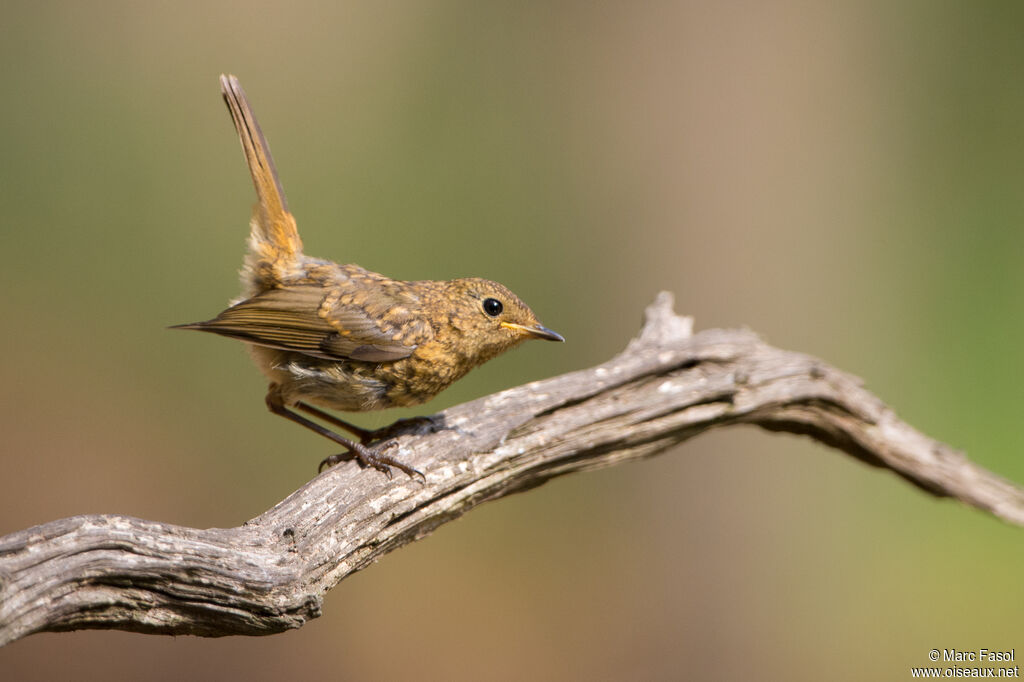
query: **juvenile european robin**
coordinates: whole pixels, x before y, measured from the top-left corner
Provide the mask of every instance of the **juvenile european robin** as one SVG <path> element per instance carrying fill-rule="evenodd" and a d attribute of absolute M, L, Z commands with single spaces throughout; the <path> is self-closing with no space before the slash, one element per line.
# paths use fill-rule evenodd
<path fill-rule="evenodd" d="M 531 309 L 503 285 L 477 277 L 441 281 L 399 281 L 351 264 L 342 265 L 305 255 L 266 142 L 242 88 L 235 76 L 220 76 L 221 89 L 236 128 L 259 198 L 252 215 L 249 248 L 241 275 L 243 295 L 212 320 L 177 326 L 236 338 L 248 343 L 253 359 L 270 381 L 266 402 L 270 411 L 304 426 L 346 448 L 346 453 L 325 458 L 320 467 L 354 458 L 389 475 L 393 466 L 412 476 L 421 472 L 383 453 L 391 442 L 370 446 L 379 437 L 393 432 L 392 428 L 366 432 L 316 407 L 355 412 L 422 404 L 478 365 L 530 339 L 565 341 L 560 335 L 540 324 Z M 353 433 L 359 440 L 348 439 L 298 413 L 296 409 Z"/>

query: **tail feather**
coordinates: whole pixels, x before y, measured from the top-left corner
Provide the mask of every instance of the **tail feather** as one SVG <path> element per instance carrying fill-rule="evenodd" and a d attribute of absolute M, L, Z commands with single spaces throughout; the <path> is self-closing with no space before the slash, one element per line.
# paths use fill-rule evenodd
<path fill-rule="evenodd" d="M 258 200 L 251 223 L 250 252 L 243 277 L 250 292 L 273 287 L 288 279 L 288 274 L 295 271 L 302 254 L 302 245 L 294 218 L 288 210 L 287 202 L 270 153 L 269 147 L 238 79 L 232 75 L 221 75 L 220 80 L 222 92 L 236 128 L 255 187 Z"/>

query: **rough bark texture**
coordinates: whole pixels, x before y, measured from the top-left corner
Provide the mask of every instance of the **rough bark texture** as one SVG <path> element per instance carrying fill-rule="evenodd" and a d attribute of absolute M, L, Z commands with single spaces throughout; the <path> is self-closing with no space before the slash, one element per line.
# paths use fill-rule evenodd
<path fill-rule="evenodd" d="M 0 645 L 35 632 L 95 628 L 206 636 L 271 634 L 296 627 L 319 615 L 323 594 L 349 574 L 486 501 L 538 485 L 555 476 L 650 456 L 714 427 L 743 424 L 807 435 L 872 465 L 887 468 L 932 494 L 952 497 L 1018 525 L 1024 525 L 1024 490 L 967 461 L 963 454 L 912 429 L 862 386 L 859 380 L 808 356 L 772 348 L 749 331 L 711 330 L 691 335 L 692 320 L 674 315 L 671 295 L 664 293 L 648 308 L 645 326 L 624 352 L 600 366 L 521 386 L 450 409 L 439 416 L 443 428 L 433 433 L 401 436 L 397 456 L 425 473 L 426 482 L 399 475 L 392 479 L 345 464 L 323 473 L 262 515 L 237 528 L 200 530 L 116 515 L 76 516 L 0 537 Z"/>

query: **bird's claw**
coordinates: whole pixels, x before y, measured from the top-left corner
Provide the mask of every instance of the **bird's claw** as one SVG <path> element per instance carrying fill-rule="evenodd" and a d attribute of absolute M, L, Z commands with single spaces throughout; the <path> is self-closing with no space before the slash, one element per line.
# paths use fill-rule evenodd
<path fill-rule="evenodd" d="M 361 443 L 353 443 L 353 447 L 347 452 L 331 455 L 322 460 L 317 471 L 322 472 L 324 468 L 332 466 L 342 461 L 356 460 L 361 468 L 371 467 L 386 475 L 390 480 L 393 476 L 392 467 L 400 470 L 405 473 L 411 478 L 418 476 L 425 482 L 425 475 L 417 469 L 405 464 L 394 458 L 384 454 L 384 451 L 392 449 L 398 445 L 397 440 L 391 439 L 374 447 L 370 447 Z"/>

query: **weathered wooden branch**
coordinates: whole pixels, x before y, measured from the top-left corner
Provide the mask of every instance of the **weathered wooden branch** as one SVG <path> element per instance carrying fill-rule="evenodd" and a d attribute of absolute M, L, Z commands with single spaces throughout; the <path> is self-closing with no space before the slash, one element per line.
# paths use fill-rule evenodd
<path fill-rule="evenodd" d="M 205 636 L 270 634 L 297 627 L 319 615 L 323 594 L 353 572 L 484 502 L 538 485 L 555 476 L 650 456 L 714 427 L 745 424 L 806 435 L 876 466 L 885 467 L 932 494 L 952 497 L 1018 525 L 1024 525 L 1024 490 L 969 462 L 960 452 L 926 437 L 903 422 L 855 378 L 806 355 L 775 349 L 748 331 L 710 330 L 691 335 L 692 320 L 674 315 L 671 296 L 665 292 L 647 309 L 645 326 L 624 352 L 600 366 L 521 386 L 449 409 L 438 417 L 444 427 L 433 433 L 401 436 L 398 456 L 425 473 L 426 482 L 399 475 L 390 481 L 377 472 L 342 464 L 318 476 L 272 509 L 238 528 L 200 530 L 116 515 L 86 515 L 54 521 L 0 538 L 0 645 L 35 632 L 96 628 Z"/>

